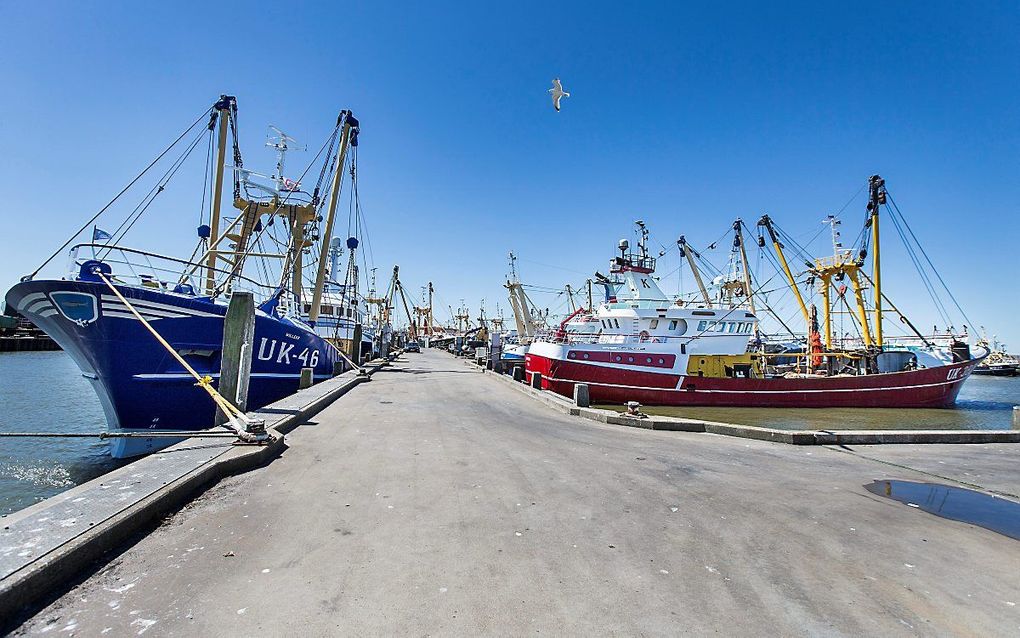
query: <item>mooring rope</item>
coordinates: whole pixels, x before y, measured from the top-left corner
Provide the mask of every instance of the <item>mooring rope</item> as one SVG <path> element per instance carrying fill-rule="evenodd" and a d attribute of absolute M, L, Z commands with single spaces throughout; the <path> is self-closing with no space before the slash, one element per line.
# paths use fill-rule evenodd
<path fill-rule="evenodd" d="M 221 395 L 212 385 L 212 377 L 208 375 L 200 375 L 138 312 L 128 300 L 97 267 L 93 272 L 103 281 L 118 298 L 155 338 L 196 381 L 196 385 L 204 389 L 209 395 L 217 406 L 226 416 L 230 425 L 223 424 L 230 429 L 242 440 L 246 442 L 255 442 L 267 440 L 268 436 L 263 432 L 253 432 L 253 426 L 259 426 L 257 422 L 251 419 Z"/>

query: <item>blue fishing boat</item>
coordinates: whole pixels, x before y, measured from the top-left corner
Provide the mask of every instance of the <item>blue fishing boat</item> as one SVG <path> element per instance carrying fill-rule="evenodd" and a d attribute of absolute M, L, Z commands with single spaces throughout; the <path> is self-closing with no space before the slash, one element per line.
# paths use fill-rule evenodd
<path fill-rule="evenodd" d="M 271 144 L 279 153 L 276 173 L 264 184 L 254 172 L 244 169 L 237 141 L 237 102 L 232 96 L 223 96 L 165 152 L 184 146 L 179 156 L 117 232 L 106 233 L 93 226 L 92 241 L 70 245 L 96 221 L 98 214 L 41 266 L 6 293 L 6 303 L 44 330 L 71 356 L 98 394 L 111 432 L 194 431 L 213 427 L 217 407 L 180 360 L 201 375 L 219 379 L 224 319 L 230 297 L 238 290 L 252 291 L 257 302 L 247 409 L 259 408 L 296 392 L 302 368 L 312 368 L 315 381 L 327 378 L 346 362 L 357 363 L 371 355 L 376 335 L 366 321 L 367 304 L 358 294 L 357 237 L 346 239 L 349 266 L 340 273 L 341 244 L 330 240 L 345 174 L 356 180 L 355 162 L 360 122 L 344 110 L 318 156 L 322 163 L 315 189 L 307 191 L 283 174 L 285 154 L 292 139 L 281 132 Z M 212 189 L 194 253 L 184 260 L 123 245 L 123 236 L 195 148 L 208 137 L 207 173 Z M 174 438 L 137 436 L 110 439 L 113 457 L 135 456 L 176 442 Z M 36 278 L 45 264 L 69 248 L 69 267 L 63 278 Z M 239 213 L 232 219 L 220 213 L 226 172 L 233 173 L 233 205 Z M 317 250 L 319 259 L 306 268 L 303 258 Z M 227 165 L 228 140 L 233 137 L 233 165 Z M 153 329 L 181 359 L 155 338 Z"/>

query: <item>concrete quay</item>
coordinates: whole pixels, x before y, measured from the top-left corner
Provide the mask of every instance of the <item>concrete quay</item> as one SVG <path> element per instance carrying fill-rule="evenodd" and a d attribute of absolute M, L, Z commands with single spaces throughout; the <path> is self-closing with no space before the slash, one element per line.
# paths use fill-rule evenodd
<path fill-rule="evenodd" d="M 123 545 L 131 536 L 150 527 L 164 515 L 187 503 L 196 493 L 222 477 L 265 464 L 286 449 L 286 433 L 369 377 L 386 363 L 381 361 L 370 363 L 363 375 L 353 370 L 248 414 L 263 422 L 271 438 L 261 445 L 241 445 L 225 431 L 216 431 L 213 435 L 192 437 L 34 505 L 0 519 L 0 628 L 68 582 L 73 576 L 109 552 Z"/>
<path fill-rule="evenodd" d="M 869 493 L 862 485 L 881 479 L 957 482 L 1016 498 L 1020 491 L 1020 446 L 1008 444 L 868 447 L 799 446 L 703 433 L 633 429 L 564 414 L 442 352 L 409 353 L 287 435 L 287 448 L 270 464 L 225 479 L 104 564 L 96 566 L 13 631 L 18 635 L 364 635 L 884 635 L 1016 635 L 1020 630 L 1020 542 L 979 527 L 942 518 Z"/>

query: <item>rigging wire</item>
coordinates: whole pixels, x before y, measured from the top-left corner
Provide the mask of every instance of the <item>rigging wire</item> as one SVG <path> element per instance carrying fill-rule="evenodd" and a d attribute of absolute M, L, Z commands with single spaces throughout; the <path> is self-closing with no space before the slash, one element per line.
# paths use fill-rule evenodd
<path fill-rule="evenodd" d="M 890 217 L 897 232 L 907 251 L 908 256 L 922 281 L 935 308 L 941 319 L 945 322 L 948 327 L 952 322 L 948 312 L 941 300 L 938 296 L 934 286 L 919 260 L 917 256 L 911 248 L 909 241 L 895 214 L 891 214 Z"/>
<path fill-rule="evenodd" d="M 30 281 L 55 257 L 59 254 L 77 237 L 91 225 L 128 190 L 139 180 L 193 129 L 197 125 L 210 114 L 214 107 L 210 106 L 183 132 L 118 193 L 92 217 L 84 224 L 30 274 L 22 277 L 21 281 Z"/>
<path fill-rule="evenodd" d="M 268 213 L 270 222 L 266 223 L 240 255 L 238 261 L 239 265 L 247 257 L 251 249 L 273 224 L 274 217 L 288 202 L 293 195 L 295 191 L 288 191 L 286 196 L 279 203 L 274 210 Z M 309 163 L 296 181 L 300 183 L 311 168 L 327 148 L 328 144 L 335 138 L 337 128 L 341 127 L 341 122 L 337 122 L 333 132 Z M 289 263 L 286 268 L 281 268 L 280 288 L 282 288 L 293 267 L 293 263 Z M 214 292 L 214 296 L 221 294 L 234 273 L 219 285 Z M 271 233 L 275 233 L 275 229 Z"/>
<path fill-rule="evenodd" d="M 976 327 L 964 311 L 938 271 L 935 267 L 927 253 L 919 241 L 897 205 L 890 194 L 886 191 L 887 197 L 891 207 L 887 205 L 887 210 L 895 210 L 895 212 L 900 218 L 911 237 L 917 246 L 921 254 L 952 301 L 955 306 L 972 330 Z"/>
<path fill-rule="evenodd" d="M 123 240 L 126 235 L 154 201 L 156 197 L 164 191 L 168 183 L 182 166 L 201 140 L 203 134 L 199 135 L 171 165 L 163 175 L 143 198 L 135 208 L 121 223 L 106 242 L 105 252 L 99 258 L 107 256 L 119 242 Z"/>
<path fill-rule="evenodd" d="M 205 219 L 205 213 L 206 199 L 207 193 L 211 197 L 211 187 L 209 178 L 211 173 L 211 165 L 214 147 L 212 131 L 208 136 L 208 145 L 206 153 L 206 162 L 203 174 L 203 178 L 202 197 L 199 210 L 199 227 L 203 226 Z M 194 261 L 199 252 L 208 241 L 201 237 L 188 260 L 189 263 Z M 186 265 L 178 278 L 181 282 L 186 276 L 188 267 Z"/>

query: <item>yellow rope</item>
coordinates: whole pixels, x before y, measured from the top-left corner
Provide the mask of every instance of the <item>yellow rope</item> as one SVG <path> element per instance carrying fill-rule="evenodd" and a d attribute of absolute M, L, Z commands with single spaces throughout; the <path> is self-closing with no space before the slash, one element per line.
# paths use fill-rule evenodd
<path fill-rule="evenodd" d="M 98 270 L 94 272 L 114 293 L 119 299 L 156 339 L 196 380 L 196 385 L 204 389 L 210 396 L 214 402 L 223 412 L 239 433 L 243 428 L 237 423 L 238 419 L 246 425 L 251 425 L 253 421 L 221 395 L 212 385 L 212 377 L 205 375 L 201 375 L 191 367 L 169 343 L 141 316 L 127 299 L 123 296 L 103 273 Z"/>
<path fill-rule="evenodd" d="M 323 338 L 323 341 L 333 348 L 341 357 L 355 369 L 359 369 L 360 365 L 356 364 L 350 357 L 345 354 L 341 348 L 334 343 L 331 339 L 327 338 Z"/>

